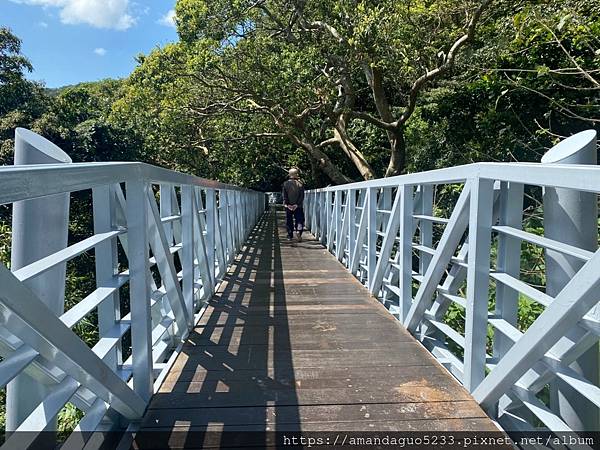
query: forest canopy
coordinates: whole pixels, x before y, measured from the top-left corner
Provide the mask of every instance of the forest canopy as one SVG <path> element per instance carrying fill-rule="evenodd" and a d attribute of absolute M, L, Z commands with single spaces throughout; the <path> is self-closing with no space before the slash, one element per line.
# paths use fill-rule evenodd
<path fill-rule="evenodd" d="M 299 166 L 309 185 L 320 186 L 480 161 L 538 161 L 545 150 L 559 139 L 586 128 L 597 128 L 600 121 L 600 0 L 535 1 L 481 0 L 452 1 L 446 0 L 397 2 L 387 1 L 325 0 L 317 2 L 296 0 L 179 0 L 176 5 L 176 21 L 179 40 L 138 57 L 138 66 L 127 79 L 85 83 L 52 91 L 26 77 L 33 67 L 21 53 L 21 41 L 7 28 L 0 28 L 0 157 L 4 165 L 11 162 L 14 127 L 29 127 L 57 143 L 77 161 L 140 160 L 258 189 L 276 189 L 290 166 Z"/>

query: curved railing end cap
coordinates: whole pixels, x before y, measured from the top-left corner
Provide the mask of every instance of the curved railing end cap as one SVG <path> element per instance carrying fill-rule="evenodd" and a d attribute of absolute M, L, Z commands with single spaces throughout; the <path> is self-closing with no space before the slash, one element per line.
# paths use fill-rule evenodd
<path fill-rule="evenodd" d="M 575 134 L 567 138 L 560 142 L 545 153 L 541 160 L 542 163 L 557 163 L 575 154 L 588 146 L 591 142 L 595 142 L 597 137 L 597 131 L 590 129 Z"/>
<path fill-rule="evenodd" d="M 60 163 L 72 163 L 70 156 L 54 143 L 40 135 L 28 129 L 19 127 L 15 131 L 15 140 L 21 139 L 44 154 Z"/>

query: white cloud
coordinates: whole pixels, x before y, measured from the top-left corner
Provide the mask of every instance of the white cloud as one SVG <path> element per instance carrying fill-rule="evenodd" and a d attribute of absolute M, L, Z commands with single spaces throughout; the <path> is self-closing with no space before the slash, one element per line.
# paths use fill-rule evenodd
<path fill-rule="evenodd" d="M 99 56 L 105 56 L 107 54 L 107 50 L 103 48 L 96 48 L 95 50 L 94 48 L 94 53 Z"/>
<path fill-rule="evenodd" d="M 48 26 L 49 26 L 47 22 L 42 21 L 38 23 L 39 27 L 44 28 L 48 28 Z"/>
<path fill-rule="evenodd" d="M 172 27 L 176 27 L 175 18 L 175 10 L 171 9 L 162 17 L 158 20 L 158 23 L 165 26 Z"/>
<path fill-rule="evenodd" d="M 59 8 L 61 21 L 66 24 L 87 24 L 99 28 L 109 28 L 121 30 L 126 30 L 135 24 L 136 18 L 131 15 L 130 0 L 12 0 L 13 2 L 34 5 Z"/>

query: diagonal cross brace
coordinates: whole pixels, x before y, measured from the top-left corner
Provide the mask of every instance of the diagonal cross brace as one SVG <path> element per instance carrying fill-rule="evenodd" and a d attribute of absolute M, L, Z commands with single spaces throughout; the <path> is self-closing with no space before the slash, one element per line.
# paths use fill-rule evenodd
<path fill-rule="evenodd" d="M 172 256 L 169 249 L 166 235 L 161 222 L 157 205 L 151 190 L 147 190 L 147 197 L 149 209 L 148 220 L 148 239 L 164 284 L 179 330 L 180 337 L 187 333 L 187 326 L 189 320 L 177 274 Z"/>
<path fill-rule="evenodd" d="M 340 234 L 337 238 L 338 245 L 336 247 L 336 254 L 338 261 L 342 262 L 347 244 L 350 216 L 350 204 L 351 196 L 349 190 L 346 197 L 346 205 L 345 205 L 343 217 Z"/>
<path fill-rule="evenodd" d="M 118 411 L 130 420 L 140 419 L 147 404 L 83 342 L 25 286 L 5 267 L 0 264 L 0 280 L 2 287 L 0 294 L 0 301 L 3 305 L 1 314 L 4 327 L 17 336 L 25 343 L 33 348 L 48 360 L 52 361 L 66 373 L 109 403 Z"/>
<path fill-rule="evenodd" d="M 598 290 L 600 286 L 600 275 L 598 271 L 600 264 L 600 249 L 594 255 L 569 282 L 519 340 L 509 350 L 494 369 L 480 384 L 473 392 L 473 397 L 480 403 L 483 408 L 488 410 L 492 409 L 496 401 L 506 392 L 539 360 L 557 343 L 559 339 L 581 319 L 599 301 Z"/>
<path fill-rule="evenodd" d="M 394 201 L 386 228 L 383 242 L 381 248 L 380 253 L 372 280 L 369 280 L 369 291 L 373 294 L 377 294 L 381 287 L 383 280 L 385 269 L 389 266 L 390 262 L 389 261 L 399 228 L 400 222 L 400 213 L 401 199 L 403 194 L 402 190 L 398 189 Z"/>
<path fill-rule="evenodd" d="M 364 199 L 361 205 L 362 208 L 360 221 L 353 252 L 352 253 L 350 261 L 349 270 L 352 274 L 356 274 L 362 253 L 363 245 L 366 236 L 367 226 L 367 219 L 368 213 L 367 209 L 368 203 L 368 195 L 364 195 Z"/>
<path fill-rule="evenodd" d="M 470 193 L 472 181 L 468 180 L 465 184 L 438 245 L 420 286 L 413 303 L 406 317 L 405 326 L 413 334 L 423 317 L 424 312 L 431 306 L 432 300 L 440 280 L 444 273 L 467 227 L 469 218 L 468 212 L 469 206 Z"/>
<path fill-rule="evenodd" d="M 195 220 L 193 221 L 194 233 L 196 238 L 195 245 L 195 254 L 198 261 L 198 268 L 203 289 L 204 296 L 207 297 L 212 293 L 214 284 L 209 267 L 208 256 L 206 248 L 206 243 L 204 237 L 204 230 L 207 229 L 205 217 L 199 211 L 204 209 L 201 193 L 199 190 L 194 193 L 194 198 Z"/>

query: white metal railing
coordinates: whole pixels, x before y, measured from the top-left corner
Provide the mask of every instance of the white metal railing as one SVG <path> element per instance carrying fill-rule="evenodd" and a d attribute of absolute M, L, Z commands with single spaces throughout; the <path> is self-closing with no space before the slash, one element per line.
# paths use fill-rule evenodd
<path fill-rule="evenodd" d="M 545 429 L 564 432 L 582 431 L 556 403 L 549 406 L 542 395 L 546 386 L 557 384 L 563 395 L 569 388 L 584 399 L 579 415 L 595 415 L 600 404 L 600 389 L 598 385 L 598 341 L 600 333 L 598 306 L 600 299 L 600 251 L 596 251 L 598 238 L 597 195 L 600 191 L 600 168 L 580 165 L 482 163 L 308 191 L 306 197 L 307 227 L 388 309 L 472 394 L 485 410 L 507 430 L 526 431 Z M 587 197 L 589 209 L 584 214 L 591 215 L 592 249 L 580 248 L 567 243 L 572 236 L 548 237 L 549 217 L 545 218 L 546 237 L 522 229 L 524 194 L 540 187 L 544 188 L 544 204 L 559 189 Z M 548 293 L 551 280 L 546 281 L 546 290 L 520 280 L 522 243 L 553 252 L 560 258 L 575 260 L 575 269 L 564 288 L 552 296 Z M 545 309 L 527 329 L 518 329 L 517 322 L 519 299 L 527 298 L 542 305 Z M 595 349 L 595 361 L 590 374 L 572 364 L 590 348 Z M 464 330 L 450 327 L 447 314 L 450 308 L 460 313 Z M 450 215 L 440 217 L 441 194 L 454 199 Z"/>
<path fill-rule="evenodd" d="M 109 431 L 140 420 L 153 393 L 165 375 L 199 316 L 202 306 L 212 293 L 264 210 L 264 194 L 139 163 L 92 163 L 80 164 L 13 166 L 0 168 L 0 205 L 91 189 L 93 201 L 94 235 L 11 272 L 0 263 L 0 385 L 4 386 L 24 373 L 45 387 L 43 399 L 11 431 L 39 431 L 52 429 L 58 413 L 69 401 L 85 413 L 75 431 Z M 30 288 L 37 277 L 90 251 L 95 255 L 96 288 L 70 309 L 57 316 Z M 98 320 L 98 341 L 91 349 L 70 329 L 95 312 Z M 69 439 L 78 448 L 87 437 L 81 433 L 73 433 Z M 128 295 L 130 312 L 123 314 L 120 307 L 124 295 Z M 20 448 L 26 445 L 27 437 L 11 435 L 6 445 L 15 437 Z M 131 355 L 124 357 L 125 339 L 131 339 Z M 126 256 L 126 267 L 119 260 L 119 251 Z"/>

